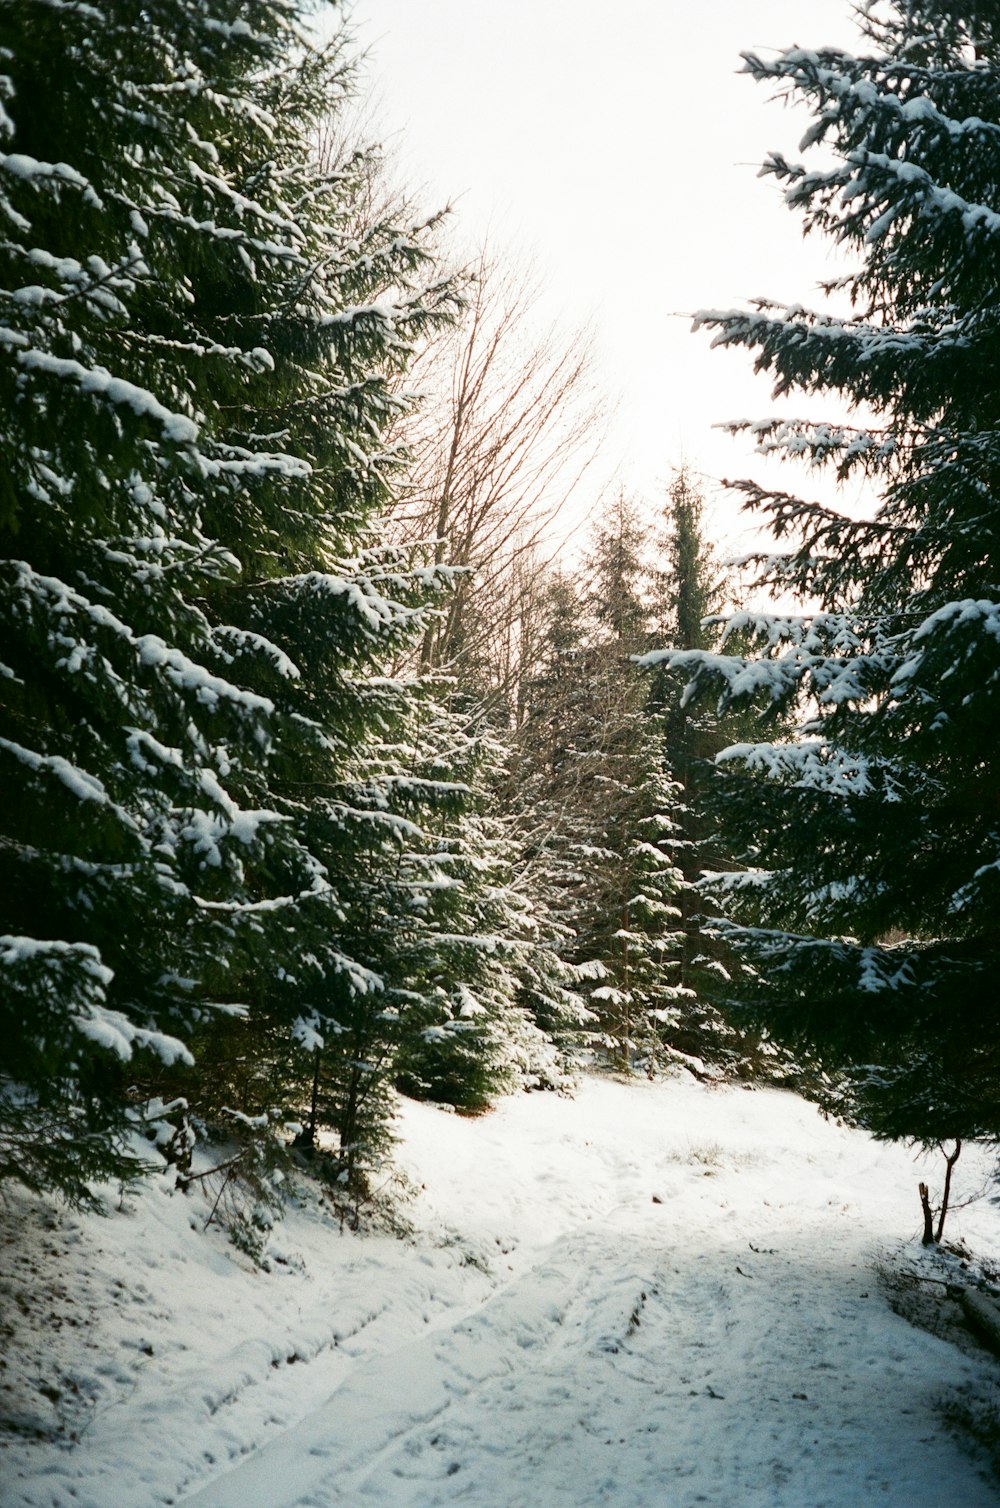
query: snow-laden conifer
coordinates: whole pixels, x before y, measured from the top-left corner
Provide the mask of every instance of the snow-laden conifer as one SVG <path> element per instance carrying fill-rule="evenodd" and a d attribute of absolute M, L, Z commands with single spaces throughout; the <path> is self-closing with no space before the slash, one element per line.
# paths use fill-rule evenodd
<path fill-rule="evenodd" d="M 669 782 L 662 771 L 660 734 L 646 707 L 647 689 L 628 658 L 646 643 L 649 621 L 641 527 L 634 505 L 620 497 L 600 517 L 582 579 L 553 578 L 549 587 L 546 630 L 537 669 L 524 694 L 526 717 L 518 737 L 513 798 L 538 907 L 554 926 L 561 954 L 590 1013 L 589 1025 L 614 1062 L 626 1068 L 639 1061 L 652 1070 L 662 1054 L 663 1029 L 674 1020 L 679 912 L 674 901 L 681 876 L 663 843 L 671 829 Z"/>
<path fill-rule="evenodd" d="M 723 1017 L 712 1002 L 719 981 L 726 978 L 725 953 L 711 923 L 716 909 L 698 886 L 705 871 L 723 868 L 727 853 L 711 811 L 710 795 L 717 776 L 713 761 L 719 750 L 751 732 L 756 722 L 753 714 L 721 713 L 712 705 L 684 701 L 685 673 L 657 656 L 647 684 L 647 711 L 656 721 L 664 781 L 664 849 L 678 872 L 675 904 L 680 915 L 670 959 L 674 971 L 671 983 L 675 996 L 664 1024 L 666 1039 L 694 1070 L 758 1075 L 763 1070 L 759 1031 L 743 1031 Z M 707 650 L 721 635 L 716 616 L 734 583 L 708 541 L 704 520 L 705 498 L 694 476 L 683 466 L 676 472 L 667 490 L 658 544 L 657 570 L 653 580 L 654 635 L 660 643 L 682 650 Z"/>
<path fill-rule="evenodd" d="M 400 405 L 397 380 L 413 342 L 448 294 L 427 287 L 421 229 L 377 223 L 358 229 L 353 172 L 321 173 L 312 157 L 313 123 L 346 86 L 342 46 L 314 47 L 294 6 L 273 1 L 210 12 L 186 4 L 61 6 L 23 0 L 4 9 L 0 210 L 3 480 L 2 484 L 0 748 L 8 789 L 0 848 L 4 902 L 4 1171 L 81 1196 L 84 1178 L 120 1167 L 128 1084 L 145 1073 L 135 1053 L 156 1054 L 166 1068 L 191 1060 L 189 1039 L 222 1018 L 256 1013 L 294 1035 L 291 961 L 311 951 L 332 1000 L 381 982 L 347 951 L 340 923 L 363 852 L 341 820 L 328 840 L 314 793 L 353 777 L 358 745 L 382 738 L 386 718 L 365 678 L 393 638 L 413 632 L 425 582 L 367 553 L 366 526 L 384 497 L 391 460 L 380 438 Z"/>
<path fill-rule="evenodd" d="M 1000 41 L 994 5 L 869 3 L 861 7 L 865 42 L 858 54 L 795 48 L 771 60 L 747 54 L 746 69 L 759 82 L 808 104 L 814 116 L 801 150 L 822 156 L 816 167 L 775 154 L 764 165 L 808 228 L 832 237 L 856 262 L 816 311 L 771 303 L 699 315 L 721 345 L 747 347 L 781 394 L 825 392 L 868 407 L 864 426 L 777 417 L 753 425 L 760 448 L 830 467 L 842 478 L 871 477 L 880 499 L 867 520 L 744 481 L 748 505 L 769 522 L 777 544 L 759 557 L 759 580 L 797 608 L 733 619 L 747 654 L 674 654 L 699 691 L 714 687 L 726 706 L 750 703 L 798 717 L 797 736 L 742 744 L 724 753 L 726 825 L 746 867 L 717 877 L 735 918 L 727 934 L 745 961 L 738 1003 L 751 1005 L 779 1038 L 806 1045 L 849 1076 L 840 1104 L 879 1133 L 928 1139 L 1000 1132 L 995 991 L 1000 830 L 996 811 L 1000 515 L 995 500 L 1000 412 L 995 372 L 1000 254 Z"/>

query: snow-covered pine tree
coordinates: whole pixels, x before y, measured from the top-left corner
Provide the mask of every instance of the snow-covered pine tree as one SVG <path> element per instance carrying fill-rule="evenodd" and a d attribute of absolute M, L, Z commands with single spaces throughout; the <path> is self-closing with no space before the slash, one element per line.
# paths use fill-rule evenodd
<path fill-rule="evenodd" d="M 584 904 L 577 923 L 579 948 L 603 964 L 604 977 L 590 992 L 588 1002 L 600 1019 L 613 1060 L 626 1070 L 638 1062 L 652 1072 L 660 1061 L 663 1032 L 675 1020 L 680 913 L 676 901 L 682 876 L 666 846 L 675 826 L 670 810 L 675 791 L 663 767 L 659 728 L 649 716 L 648 684 L 634 671 L 630 660 L 650 643 L 649 569 L 643 555 L 646 531 L 636 505 L 620 492 L 597 521 L 584 569 L 590 582 L 585 602 L 590 616 L 587 726 L 579 732 L 573 753 L 579 761 L 590 828 L 586 841 L 576 852 L 584 877 Z"/>
<path fill-rule="evenodd" d="M 215 162 L 197 135 L 200 74 L 191 61 L 191 130 L 166 16 L 121 6 L 111 13 L 24 3 L 4 9 L 3 240 L 4 286 L 2 596 L 5 668 L 1 747 L 7 783 L 2 854 L 5 922 L 3 1172 L 80 1197 L 85 1179 L 119 1165 L 123 1104 L 120 1064 L 148 1046 L 170 1061 L 187 1053 L 173 1033 L 190 1024 L 192 980 L 200 985 L 229 952 L 228 926 L 197 908 L 188 880 L 201 863 L 209 864 L 207 897 L 223 903 L 240 891 L 236 873 L 245 858 L 260 858 L 277 830 L 261 812 L 243 811 L 227 786 L 261 763 L 274 732 L 268 702 L 205 664 L 210 632 L 197 598 L 238 562 L 199 527 L 202 469 L 215 462 L 187 367 L 203 356 L 225 389 L 266 359 L 265 352 L 176 350 L 168 331 L 191 297 L 172 244 L 185 233 L 179 181 L 214 172 Z M 190 215 L 192 237 L 211 243 Z M 267 51 L 245 44 L 256 63 Z"/>
<path fill-rule="evenodd" d="M 684 467 L 676 473 L 668 489 L 663 517 L 655 589 L 656 634 L 662 644 L 681 649 L 708 649 L 714 633 L 706 620 L 721 607 L 720 572 L 713 562 L 703 529 L 704 496 Z M 685 884 L 679 900 L 687 934 L 699 907 L 692 890 L 707 865 L 707 822 L 698 794 L 706 781 L 712 760 L 719 748 L 718 719 L 711 710 L 682 705 L 683 682 L 681 673 L 655 657 L 648 701 L 662 721 L 664 765 L 678 792 L 671 811 L 676 829 L 672 844 Z M 698 947 L 696 937 L 685 943 L 680 967 L 685 983 Z"/>
<path fill-rule="evenodd" d="M 670 959 L 678 949 L 677 912 L 673 899 L 680 877 L 661 844 L 670 827 L 657 731 L 645 714 L 646 686 L 629 660 L 647 642 L 646 570 L 640 554 L 643 532 L 635 506 L 619 496 L 599 521 L 583 582 L 558 577 L 552 582 L 548 633 L 539 670 L 527 694 L 527 712 L 514 769 L 526 851 L 531 855 L 538 897 L 564 934 L 563 957 L 580 975 L 579 987 L 594 1017 L 594 1027 L 613 1061 L 626 1069 L 638 1061 L 652 1068 L 660 1056 L 661 1027 L 673 1017 L 674 986 Z"/>
<path fill-rule="evenodd" d="M 311 154 L 313 124 L 344 82 L 341 53 L 310 44 L 295 8 L 267 0 L 210 14 L 184 3 L 68 7 L 21 0 L 0 17 L 4 64 L 0 198 L 4 279 L 0 608 L 4 640 L 0 748 L 9 787 L 0 846 L 4 907 L 0 1172 L 80 1198 L 93 1177 L 127 1170 L 128 1090 L 144 1050 L 174 1064 L 191 1056 L 183 1038 L 225 1015 L 224 999 L 288 1032 L 315 1030 L 288 984 L 307 954 L 324 981 L 323 1019 L 342 996 L 383 982 L 341 947 L 352 883 L 366 859 L 343 812 L 360 744 L 380 739 L 389 720 L 369 679 L 379 644 L 413 628 L 421 582 L 362 553 L 365 525 L 387 493 L 379 436 L 399 406 L 395 378 L 443 291 L 425 295 L 420 238 L 381 224 L 360 238 L 350 220 L 351 175 L 318 173 Z M 317 771 L 337 795 L 331 815 L 312 799 Z"/>
<path fill-rule="evenodd" d="M 514 848 L 493 796 L 504 751 L 483 729 L 481 714 L 462 715 L 440 700 L 429 705 L 424 754 L 416 769 L 422 779 L 451 794 L 450 808 L 428 833 L 428 841 L 410 854 L 402 886 L 409 889 L 409 907 L 397 908 L 396 923 L 402 920 L 410 967 L 409 1002 L 402 1003 L 414 1026 L 400 1052 L 400 1084 L 405 1091 L 474 1111 L 490 1103 L 499 1093 L 518 1087 L 551 1086 L 562 1078 L 554 1048 L 522 995 L 523 975 L 540 971 L 538 932 L 528 904 L 513 887 Z"/>
<path fill-rule="evenodd" d="M 497 788 L 498 805 L 506 820 L 515 855 L 515 889 L 535 945 L 520 954 L 520 996 L 533 1018 L 559 1045 L 567 1063 L 575 1060 L 587 1034 L 596 1026 L 596 1016 L 585 1005 L 583 996 L 594 984 L 599 964 L 579 972 L 576 962 L 574 914 L 582 875 L 573 849 L 585 840 L 587 826 L 572 747 L 588 697 L 579 584 L 561 571 L 534 571 L 522 628 L 518 676 L 513 699 L 517 714 Z"/>
<path fill-rule="evenodd" d="M 823 1062 L 846 1073 L 840 1107 L 880 1135 L 934 1142 L 957 1135 L 1000 1136 L 1000 1025 L 997 1002 L 1000 829 L 996 798 L 1000 752 L 1000 508 L 1000 403 L 995 356 L 1000 318 L 1000 10 L 995 3 L 862 4 L 864 44 L 857 54 L 796 48 L 771 61 L 747 55 L 751 76 L 810 105 L 814 119 L 802 147 L 823 149 L 815 170 L 774 154 L 766 164 L 806 223 L 857 256 L 857 268 L 826 291 L 852 301 L 815 312 L 769 304 L 700 316 L 722 345 L 748 347 L 778 393 L 825 392 L 868 406 L 874 421 L 861 429 L 780 418 L 754 426 L 762 449 L 806 457 L 844 477 L 869 474 L 881 488 L 875 515 L 861 522 L 821 505 L 742 482 L 748 504 L 770 522 L 779 551 L 761 560 L 760 580 L 779 594 L 798 593 L 804 610 L 736 620 L 760 647 L 755 655 L 675 655 L 701 689 L 720 688 L 728 706 L 758 699 L 772 709 L 798 709 L 798 736 L 734 749 L 725 756 L 724 812 L 729 841 L 749 866 L 724 878 L 734 919 L 726 934 L 745 962 L 738 996 L 777 1037 L 819 1052 Z"/>
<path fill-rule="evenodd" d="M 504 1092 L 557 1077 L 554 1048 L 516 998 L 522 960 L 531 953 L 526 919 L 510 885 L 510 857 L 502 828 L 492 815 L 486 771 L 491 754 L 490 742 L 471 732 L 436 696 L 433 680 L 421 682 L 409 698 L 398 742 L 368 748 L 368 781 L 357 785 L 349 821 L 367 830 L 367 864 L 356 876 L 337 936 L 349 943 L 351 958 L 369 963 L 372 984 L 341 996 L 334 1013 L 329 1010 L 329 987 L 311 954 L 295 977 L 313 993 L 303 994 L 304 1039 L 310 1050 L 303 1144 L 329 1153 L 318 1166 L 354 1196 L 364 1195 L 391 1146 L 395 1090 L 471 1110 L 483 1108 Z"/>
<path fill-rule="evenodd" d="M 713 705 L 684 701 L 686 674 L 653 651 L 646 706 L 657 722 L 666 787 L 664 803 L 668 822 L 662 845 L 681 875 L 675 902 L 680 913 L 673 983 L 677 991 L 667 1038 L 672 1049 L 711 1066 L 710 1071 L 751 1074 L 760 1070 L 758 1031 L 743 1032 L 725 1019 L 711 1002 L 719 979 L 726 977 L 723 949 L 711 926 L 713 907 L 699 885 L 704 873 L 726 867 L 711 814 L 709 794 L 716 775 L 714 759 L 721 749 L 738 740 L 753 736 L 754 714 L 721 714 Z M 704 495 L 689 471 L 681 466 L 668 487 L 658 544 L 658 565 L 653 584 L 653 612 L 657 642 L 675 649 L 706 650 L 718 646 L 721 630 L 716 617 L 725 601 L 727 578 L 704 531 Z"/>
<path fill-rule="evenodd" d="M 578 581 L 561 570 L 543 579 L 537 616 L 533 662 L 522 667 L 518 696 L 521 718 L 515 733 L 508 777 L 502 789 L 502 804 L 511 814 L 535 906 L 546 914 L 564 943 L 576 935 L 576 904 L 583 878 L 575 850 L 588 839 L 589 815 L 581 787 L 581 773 L 575 751 L 581 728 L 589 723 L 590 683 L 585 624 Z"/>

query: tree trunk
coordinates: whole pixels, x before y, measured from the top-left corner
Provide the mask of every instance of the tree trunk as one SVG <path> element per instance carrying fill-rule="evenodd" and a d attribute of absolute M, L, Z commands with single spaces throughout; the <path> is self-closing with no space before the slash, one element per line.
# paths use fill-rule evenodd
<path fill-rule="evenodd" d="M 933 1212 L 929 1200 L 929 1189 L 926 1183 L 921 1182 L 918 1186 L 923 1214 L 924 1226 L 922 1240 L 922 1244 L 926 1246 L 934 1244 Z"/>
<path fill-rule="evenodd" d="M 935 1239 L 939 1244 L 942 1238 L 944 1225 L 949 1206 L 951 1183 L 953 1169 L 961 1153 L 962 1147 L 961 1139 L 956 1138 L 954 1151 L 950 1156 L 946 1155 L 946 1171 L 941 1206 Z"/>

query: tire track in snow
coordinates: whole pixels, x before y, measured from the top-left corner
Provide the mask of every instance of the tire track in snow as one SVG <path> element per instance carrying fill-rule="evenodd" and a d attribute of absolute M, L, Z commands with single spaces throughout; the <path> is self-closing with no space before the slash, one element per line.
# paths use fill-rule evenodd
<path fill-rule="evenodd" d="M 108 1314 L 102 1340 L 115 1374 L 77 1447 L 12 1445 L 0 1500 L 14 1508 L 143 1508 L 182 1503 L 219 1508 L 692 1508 L 855 1508 L 877 1502 L 896 1508 L 994 1508 L 999 1496 L 945 1432 L 936 1403 L 958 1387 L 987 1397 L 998 1369 L 908 1326 L 886 1309 L 870 1269 L 870 1248 L 905 1237 L 915 1216 L 911 1155 L 828 1123 L 791 1095 L 585 1079 L 576 1101 L 532 1094 L 503 1103 L 494 1115 L 466 1123 L 423 1106 L 407 1106 L 404 1154 L 418 1197 L 413 1241 L 333 1239 L 324 1222 L 291 1208 L 281 1247 L 307 1254 L 300 1268 L 277 1278 L 244 1272 L 209 1241 L 191 1243 L 185 1204 L 154 1195 L 86 1239 L 76 1277 L 95 1269 L 93 1292 L 135 1266 L 150 1283 L 129 1323 L 120 1305 Z M 997 1213 L 985 1205 L 954 1217 L 976 1249 L 1000 1253 Z"/>
<path fill-rule="evenodd" d="M 433 1428 L 410 1427 L 378 1461 L 350 1476 L 334 1496 L 326 1489 L 303 1501 L 311 1505 L 372 1502 L 382 1508 L 430 1508 L 459 1503 L 481 1508 L 526 1508 L 612 1504 L 617 1508 L 682 1508 L 702 1503 L 718 1508 L 837 1508 L 878 1501 L 908 1508 L 941 1508 L 943 1500 L 975 1508 L 996 1504 L 996 1492 L 941 1437 L 933 1410 L 937 1398 L 914 1380 L 913 1355 L 930 1340 L 889 1315 L 890 1346 L 884 1349 L 869 1320 L 874 1298 L 863 1271 L 824 1266 L 806 1250 L 782 1262 L 775 1277 L 786 1293 L 787 1310 L 749 1295 L 752 1281 L 736 1271 L 744 1247 L 697 1253 L 651 1251 L 641 1272 L 647 1301 L 626 1317 L 631 1281 L 622 1285 L 622 1244 L 610 1240 L 591 1248 L 584 1304 L 598 1297 L 576 1336 L 564 1330 L 536 1361 L 455 1401 Z M 940 1384 L 967 1376 L 963 1359 L 941 1344 Z M 820 1308 L 811 1346 L 797 1310 L 810 1302 Z M 822 1324 L 823 1305 L 836 1309 L 836 1324 Z"/>
<path fill-rule="evenodd" d="M 594 1237 L 589 1234 L 557 1242 L 540 1263 L 513 1279 L 465 1318 L 364 1363 L 310 1416 L 217 1479 L 178 1500 L 186 1508 L 282 1508 L 291 1504 L 357 1502 L 363 1481 L 398 1452 L 410 1449 L 425 1435 L 434 1436 L 439 1419 L 461 1403 L 474 1404 L 487 1388 L 514 1398 L 525 1370 L 558 1377 L 564 1365 L 560 1358 L 580 1349 L 581 1336 L 591 1350 L 612 1352 L 628 1329 L 631 1312 L 642 1304 L 642 1294 L 654 1286 L 648 1275 L 615 1273 L 607 1292 L 603 1268 L 593 1262 Z"/>
<path fill-rule="evenodd" d="M 942 1508 L 941 1481 L 965 1508 L 992 1508 L 998 1498 L 968 1461 L 958 1481 L 954 1448 L 942 1439 L 913 1354 L 926 1345 L 939 1347 L 940 1385 L 968 1378 L 966 1358 L 883 1311 L 859 1252 L 822 1257 L 806 1239 L 798 1249 L 754 1255 L 743 1238 L 701 1252 L 663 1246 L 635 1221 L 616 1230 L 575 1232 L 561 1238 L 471 1317 L 365 1364 L 295 1430 L 182 1503 L 188 1508 L 329 1508 L 370 1503 L 378 1508 L 598 1508 L 695 1508 L 838 1508 L 876 1501 L 907 1508 Z"/>

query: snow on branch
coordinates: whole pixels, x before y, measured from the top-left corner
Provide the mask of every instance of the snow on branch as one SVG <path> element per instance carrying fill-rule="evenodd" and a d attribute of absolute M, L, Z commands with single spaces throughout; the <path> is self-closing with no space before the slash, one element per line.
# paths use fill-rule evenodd
<path fill-rule="evenodd" d="M 37 187 L 44 182 L 53 183 L 60 187 L 69 187 L 81 192 L 84 202 L 98 210 L 103 208 L 101 199 L 87 179 L 75 169 L 64 162 L 53 163 L 45 162 L 23 153 L 0 153 L 0 170 L 17 179 L 28 182 Z"/>
<path fill-rule="evenodd" d="M 737 420 L 718 425 L 732 435 L 748 431 L 753 435 L 757 452 L 762 456 L 777 455 L 794 459 L 807 459 L 815 468 L 836 461 L 839 475 L 843 476 L 854 466 L 860 464 L 869 470 L 882 468 L 899 453 L 900 441 L 886 432 L 818 422 L 811 420 L 776 417 L 757 421 Z"/>
<path fill-rule="evenodd" d="M 122 378 L 114 376 L 102 367 L 89 368 L 74 359 L 58 357 L 37 349 L 18 349 L 16 356 L 17 363 L 27 371 L 38 372 L 73 382 L 84 392 L 106 400 L 115 405 L 130 408 L 137 416 L 148 418 L 160 425 L 165 439 L 182 446 L 193 446 L 199 438 L 199 427 L 190 417 L 170 411 L 151 393 Z"/>
<path fill-rule="evenodd" d="M 122 1061 L 131 1060 L 135 1046 L 154 1052 L 167 1067 L 181 1062 L 188 1066 L 194 1066 L 194 1058 L 183 1042 L 169 1034 L 136 1026 L 122 1013 L 104 1006 L 92 1005 L 85 1011 L 71 1015 L 72 1022 L 80 1034 L 95 1044 L 111 1052 Z"/>
<path fill-rule="evenodd" d="M 793 785 L 798 788 L 855 796 L 868 794 L 871 790 L 872 763 L 866 756 L 849 754 L 822 740 L 804 740 L 800 742 L 778 743 L 739 743 L 728 746 L 715 756 L 717 765 L 739 764 L 749 772 L 762 774 L 770 780 Z"/>

